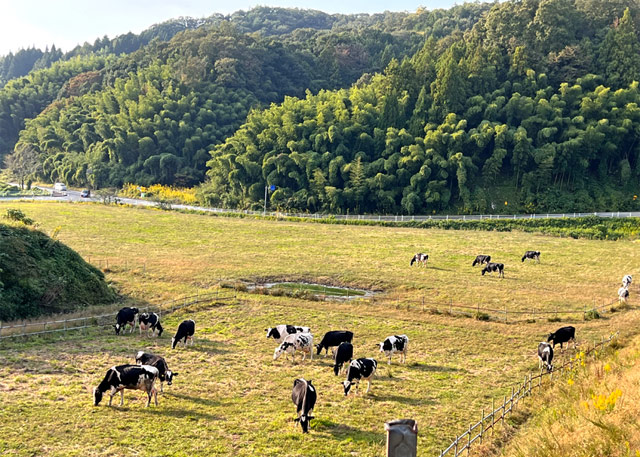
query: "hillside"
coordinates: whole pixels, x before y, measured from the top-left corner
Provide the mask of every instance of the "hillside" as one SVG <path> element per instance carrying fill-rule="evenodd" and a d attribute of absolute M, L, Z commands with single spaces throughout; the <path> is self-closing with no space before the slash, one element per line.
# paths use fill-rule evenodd
<path fill-rule="evenodd" d="M 115 297 L 114 293 L 107 285 L 103 273 L 87 263 L 71 248 L 39 231 L 24 227 L 0 224 L 0 321 L 4 321 L 73 310 L 91 305 L 111 302 Z"/>
<path fill-rule="evenodd" d="M 639 210 L 640 144 L 635 136 L 640 127 L 638 82 L 640 78 L 639 0 L 513 0 L 498 3 L 466 4 L 445 10 L 343 16 L 298 9 L 258 8 L 189 25 L 177 34 L 166 32 L 128 55 L 80 56 L 8 83 L 0 92 L 0 154 L 14 151 L 16 162 L 34 160 L 30 178 L 91 187 L 162 184 L 192 187 L 203 183 L 199 193 L 202 203 L 216 206 L 255 209 L 263 204 L 265 186 L 277 186 L 269 196 L 271 208 L 311 212 L 408 214 L 622 210 Z M 49 76 L 52 70 L 68 69 L 69 77 Z"/>
<path fill-rule="evenodd" d="M 636 456 L 640 454 L 639 412 L 640 400 L 637 387 L 640 379 L 640 339 L 636 336 L 624 347 L 608 358 L 581 369 L 576 378 L 554 389 L 534 404 L 535 412 L 525 426 L 514 432 L 504 449 L 491 454 L 506 457 L 544 457 L 555 455 L 570 457 L 589 457 L 597 455 L 612 457 Z"/>

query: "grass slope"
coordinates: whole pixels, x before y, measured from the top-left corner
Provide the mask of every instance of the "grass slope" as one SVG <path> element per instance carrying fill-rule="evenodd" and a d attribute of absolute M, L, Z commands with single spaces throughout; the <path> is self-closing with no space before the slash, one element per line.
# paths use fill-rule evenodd
<path fill-rule="evenodd" d="M 61 341 L 3 342 L 0 359 L 0 454 L 12 456 L 134 455 L 343 456 L 378 456 L 384 453 L 384 421 L 408 417 L 418 420 L 420 455 L 434 455 L 490 406 L 492 398 L 500 397 L 538 365 L 535 354 L 538 340 L 563 323 L 540 321 L 519 326 L 417 312 L 359 300 L 345 303 L 316 302 L 283 297 L 242 294 L 235 305 L 197 308 L 165 317 L 166 335 L 159 340 L 131 335 L 116 337 L 107 328 Z M 135 209 L 88 205 L 22 203 L 19 208 L 46 226 L 63 226 L 60 238 L 86 256 L 112 259 L 109 276 L 126 292 L 150 302 L 216 283 L 218 278 L 297 278 L 320 282 L 386 289 L 388 295 L 406 298 L 426 296 L 520 307 L 576 306 L 592 293 L 605 297 L 616 290 L 622 274 L 634 269 L 634 243 L 561 239 L 521 233 L 493 233 L 339 226 L 217 218 Z M 311 326 L 317 340 L 330 329 L 349 329 L 355 332 L 356 356 L 376 356 L 381 364 L 370 394 L 344 398 L 339 378 L 334 377 L 328 357 L 292 364 L 281 359 L 273 363 L 274 341 L 265 339 L 264 328 L 282 323 Z M 126 392 L 124 408 L 92 407 L 91 392 L 111 365 L 133 361 L 134 354 L 143 348 L 166 356 L 171 368 L 181 374 L 159 399 L 160 407 L 144 408 L 144 393 Z M 312 379 L 320 395 L 309 437 L 293 427 L 294 408 L 289 397 L 294 377 Z M 577 324 L 579 341 L 591 341 L 618 329 L 627 335 L 637 331 L 640 314 L 636 309 Z M 374 344 L 393 333 L 406 333 L 410 339 L 408 364 L 387 366 Z M 477 253 L 490 253 L 507 264 L 507 279 L 484 277 L 470 264 Z M 197 321 L 196 345 L 170 351 L 170 337 L 180 321 L 188 317 Z M 409 269 L 409 261 L 415 251 L 428 251 L 431 265 L 426 269 Z M 543 251 L 542 264 L 520 263 L 523 250 L 536 248 Z M 113 262 L 126 259 L 129 263 L 146 261 L 145 271 L 113 267 Z M 141 434 L 150 437 L 142 447 Z"/>

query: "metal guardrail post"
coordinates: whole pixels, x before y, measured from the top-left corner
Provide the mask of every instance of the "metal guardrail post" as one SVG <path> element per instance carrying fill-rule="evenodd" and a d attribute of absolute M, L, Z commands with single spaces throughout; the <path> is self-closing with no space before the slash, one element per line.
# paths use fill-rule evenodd
<path fill-rule="evenodd" d="M 410 419 L 404 419 L 402 420 L 396 420 L 385 423 L 384 427 L 387 432 L 387 446 L 386 457 L 417 457 L 417 436 L 418 432 L 417 421 Z"/>

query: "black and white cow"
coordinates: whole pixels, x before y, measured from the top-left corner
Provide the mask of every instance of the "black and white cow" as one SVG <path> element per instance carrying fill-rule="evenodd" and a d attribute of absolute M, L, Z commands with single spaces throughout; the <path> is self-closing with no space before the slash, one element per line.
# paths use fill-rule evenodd
<path fill-rule="evenodd" d="M 426 267 L 427 266 L 427 262 L 429 257 L 428 254 L 420 253 L 416 253 L 413 257 L 410 263 L 410 267 L 411 265 L 412 267 L 415 262 L 418 262 L 418 267 L 421 264 Z"/>
<path fill-rule="evenodd" d="M 313 359 L 313 336 L 309 333 L 295 333 L 297 334 L 292 334 L 286 337 L 284 341 L 275 349 L 273 359 L 275 361 L 284 353 L 286 359 L 287 355 L 291 355 L 292 363 L 294 360 L 295 352 L 299 351 L 303 352 L 303 362 L 306 358 L 306 355 L 309 354 L 312 361 Z"/>
<path fill-rule="evenodd" d="M 135 326 L 136 318 L 139 312 L 138 308 L 132 307 L 123 307 L 118 313 L 116 317 L 116 324 L 114 324 L 116 335 L 119 335 L 121 329 L 124 333 L 126 325 L 130 325 L 131 327 L 130 333 L 132 333 Z"/>
<path fill-rule="evenodd" d="M 313 385 L 311 380 L 307 381 L 304 378 L 294 379 L 292 394 L 292 400 L 296 408 L 298 417 L 294 420 L 300 423 L 303 433 L 307 433 L 308 431 L 310 420 L 314 418 L 312 415 L 317 397 L 317 393 Z"/>
<path fill-rule="evenodd" d="M 149 365 L 157 368 L 159 373 L 158 378 L 161 384 L 161 392 L 163 392 L 163 384 L 165 380 L 168 385 L 172 385 L 173 378 L 179 374 L 177 372 L 173 372 L 169 369 L 165 359 L 159 356 L 140 351 L 136 354 L 135 361 L 140 365 Z"/>
<path fill-rule="evenodd" d="M 556 344 L 560 344 L 562 352 L 563 348 L 563 344 L 568 342 L 573 341 L 575 349 L 575 327 L 571 326 L 563 327 L 548 335 L 547 342 L 552 342 L 554 349 Z"/>
<path fill-rule="evenodd" d="M 371 380 L 375 373 L 377 368 L 377 360 L 370 358 L 360 358 L 351 362 L 348 368 L 347 380 L 343 381 L 345 396 L 348 395 L 352 385 L 356 386 L 355 392 L 357 393 L 360 380 L 366 380 L 368 384 L 366 393 L 370 392 Z"/>
<path fill-rule="evenodd" d="M 539 367 L 542 372 L 543 365 L 549 373 L 553 370 L 552 360 L 553 362 L 554 353 L 552 345 L 546 342 L 540 342 L 538 346 Z"/>
<path fill-rule="evenodd" d="M 148 336 L 149 330 L 152 330 L 152 335 L 155 335 L 156 329 L 158 332 L 158 337 L 160 337 L 163 331 L 163 328 L 160 322 L 159 316 L 155 313 L 143 313 L 139 315 L 139 329 L 141 334 L 143 330 L 146 330 Z"/>
<path fill-rule="evenodd" d="M 191 340 L 191 344 L 193 345 L 194 340 L 193 336 L 195 332 L 195 321 L 190 319 L 191 320 L 185 320 L 181 322 L 174 337 L 172 339 L 172 348 L 173 350 L 180 341 L 180 340 L 184 339 L 184 347 L 188 346 L 187 345 L 187 340 Z"/>
<path fill-rule="evenodd" d="M 500 263 L 494 263 L 490 262 L 483 268 L 482 273 L 483 277 L 487 272 L 489 273 L 498 272 L 499 277 L 504 278 L 504 264 Z"/>
<path fill-rule="evenodd" d="M 475 259 L 472 264 L 472 268 L 473 267 L 478 264 L 478 265 L 482 266 L 484 264 L 489 264 L 491 260 L 491 256 L 489 255 L 477 255 Z"/>
<path fill-rule="evenodd" d="M 347 366 L 351 361 L 353 357 L 353 345 L 349 342 L 342 342 L 338 347 L 335 353 L 334 363 L 334 372 L 336 376 L 342 371 L 343 366 L 349 367 Z"/>
<path fill-rule="evenodd" d="M 157 407 L 157 391 L 154 385 L 155 381 L 158 377 L 159 373 L 157 368 L 147 365 L 120 365 L 109 368 L 102 382 L 93 390 L 94 400 L 94 405 L 98 406 L 106 392 L 110 391 L 109 407 L 111 406 L 112 400 L 115 395 L 120 391 L 121 397 L 120 407 L 124 402 L 123 389 L 141 390 L 147 393 L 148 397 L 147 408 L 150 404 L 152 396 L 155 396 L 155 403 Z"/>
<path fill-rule="evenodd" d="M 388 357 L 388 364 L 391 364 L 391 358 L 394 353 L 401 353 L 401 363 L 406 362 L 406 356 L 408 348 L 408 344 L 409 340 L 406 335 L 394 335 L 386 338 L 383 342 L 379 343 L 380 352 L 384 352 L 386 357 Z"/>
<path fill-rule="evenodd" d="M 294 326 L 286 324 L 282 324 L 275 327 L 266 329 L 267 338 L 274 338 L 277 342 L 282 343 L 286 337 L 292 334 L 301 333 L 310 333 L 310 327 Z"/>
<path fill-rule="evenodd" d="M 522 260 L 523 263 L 526 259 L 535 259 L 539 264 L 540 260 L 540 251 L 526 251 L 521 260 Z"/>
<path fill-rule="evenodd" d="M 621 287 L 620 289 L 619 287 L 618 293 L 619 301 L 622 303 L 626 303 L 629 296 L 629 291 L 627 288 L 623 287 Z"/>
<path fill-rule="evenodd" d="M 352 343 L 353 337 L 353 332 L 349 331 L 328 331 L 324 336 L 319 344 L 316 345 L 317 350 L 317 354 L 320 355 L 321 351 L 325 349 L 327 355 L 329 348 L 337 348 L 341 343 L 346 342 Z"/>
<path fill-rule="evenodd" d="M 622 287 L 628 289 L 632 283 L 632 276 L 630 275 L 625 275 L 622 280 Z"/>

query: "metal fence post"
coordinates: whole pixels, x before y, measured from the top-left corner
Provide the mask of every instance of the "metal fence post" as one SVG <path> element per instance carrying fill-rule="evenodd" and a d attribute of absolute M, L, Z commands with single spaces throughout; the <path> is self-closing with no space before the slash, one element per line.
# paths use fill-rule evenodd
<path fill-rule="evenodd" d="M 387 457 L 417 457 L 417 438 L 418 430 L 416 421 L 411 419 L 405 419 L 401 420 L 396 420 L 383 424 L 387 433 L 387 448 L 386 453 Z"/>

